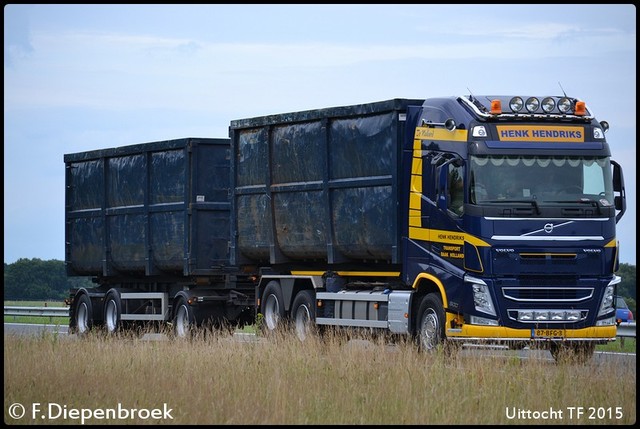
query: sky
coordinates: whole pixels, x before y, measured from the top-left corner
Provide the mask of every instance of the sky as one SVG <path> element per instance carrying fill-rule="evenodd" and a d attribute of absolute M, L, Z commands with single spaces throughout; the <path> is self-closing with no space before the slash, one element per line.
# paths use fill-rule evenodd
<path fill-rule="evenodd" d="M 623 166 L 628 208 L 617 227 L 621 263 L 636 264 L 636 9 L 632 3 L 589 5 L 406 4 L 364 5 L 315 4 L 284 5 L 254 4 L 235 5 L 107 4 L 63 5 L 9 4 L 4 6 L 4 263 L 12 263 L 21 258 L 64 261 L 64 154 L 184 137 L 227 138 L 229 121 L 257 116 L 402 98 L 421 98 L 472 94 L 516 95 L 567 95 L 584 100 L 596 117 L 611 124 L 606 136 L 614 159 Z"/>

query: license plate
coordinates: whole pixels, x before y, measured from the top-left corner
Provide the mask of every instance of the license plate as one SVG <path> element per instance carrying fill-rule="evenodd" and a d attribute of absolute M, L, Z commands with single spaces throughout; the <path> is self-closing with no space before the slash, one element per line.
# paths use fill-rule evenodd
<path fill-rule="evenodd" d="M 564 338 L 565 336 L 565 330 L 561 329 L 534 329 L 533 336 L 535 338 Z"/>

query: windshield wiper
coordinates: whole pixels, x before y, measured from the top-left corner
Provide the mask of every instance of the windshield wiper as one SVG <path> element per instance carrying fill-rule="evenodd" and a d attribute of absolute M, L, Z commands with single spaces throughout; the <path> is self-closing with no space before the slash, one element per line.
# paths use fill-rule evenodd
<path fill-rule="evenodd" d="M 531 204 L 535 209 L 536 210 L 536 214 L 541 214 L 541 212 L 538 203 L 535 199 L 498 199 L 494 200 L 484 200 L 479 202 L 482 203 L 499 203 L 503 204 L 518 203 L 522 203 Z"/>
<path fill-rule="evenodd" d="M 599 203 L 595 200 L 594 199 L 581 197 L 580 199 L 570 200 L 553 200 L 547 201 L 545 202 L 557 203 L 561 203 L 568 204 L 566 203 L 583 204 L 588 204 L 596 208 L 597 210 L 598 215 L 602 214 L 601 211 L 601 207 Z"/>

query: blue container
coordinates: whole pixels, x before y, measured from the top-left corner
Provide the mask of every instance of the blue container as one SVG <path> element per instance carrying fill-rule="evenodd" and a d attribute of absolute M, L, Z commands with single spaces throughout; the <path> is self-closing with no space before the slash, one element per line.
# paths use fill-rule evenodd
<path fill-rule="evenodd" d="M 274 115 L 231 121 L 230 132 L 233 160 L 231 175 L 232 233 L 231 258 L 234 263 L 295 263 L 299 261 L 317 261 L 321 264 L 334 264 L 377 261 L 392 263 L 400 263 L 400 247 L 398 185 L 407 106 L 422 105 L 423 100 L 395 99 L 373 103 Z"/>
<path fill-rule="evenodd" d="M 66 233 L 65 259 L 68 275 L 88 275 L 116 276 L 124 273 L 131 274 L 158 275 L 173 274 L 186 276 L 214 274 L 229 264 L 230 205 L 229 200 L 230 139 L 185 138 L 63 155 L 66 168 L 66 203 L 65 207 Z"/>

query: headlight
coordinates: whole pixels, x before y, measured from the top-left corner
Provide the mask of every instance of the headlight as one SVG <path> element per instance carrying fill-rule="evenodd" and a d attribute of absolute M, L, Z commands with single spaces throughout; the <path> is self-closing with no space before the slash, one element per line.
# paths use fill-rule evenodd
<path fill-rule="evenodd" d="M 474 299 L 474 304 L 476 311 L 482 312 L 491 315 L 496 316 L 496 313 L 488 287 L 484 281 L 468 276 L 465 277 L 465 282 L 471 283 L 472 290 Z"/>
<path fill-rule="evenodd" d="M 613 310 L 615 285 L 621 282 L 621 277 L 615 275 L 613 279 L 607 286 L 604 293 L 600 308 L 598 313 L 598 317 L 607 314 Z"/>

